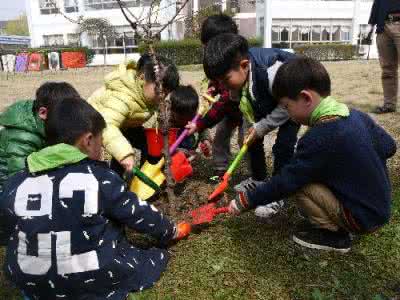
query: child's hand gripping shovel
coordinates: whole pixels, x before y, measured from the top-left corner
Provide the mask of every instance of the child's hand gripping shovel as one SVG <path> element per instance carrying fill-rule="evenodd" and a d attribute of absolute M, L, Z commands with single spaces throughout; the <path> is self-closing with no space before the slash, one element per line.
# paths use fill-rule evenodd
<path fill-rule="evenodd" d="M 217 100 L 207 94 L 203 94 L 203 97 L 209 102 L 205 105 L 201 106 L 201 107 L 198 114 L 191 120 L 191 123 L 196 123 L 200 117 L 204 116 L 206 114 L 209 109 L 209 103 L 213 103 Z M 187 136 L 189 131 L 188 129 L 185 129 L 179 136 L 174 143 L 169 149 L 170 155 L 171 155 L 175 152 L 177 148 L 181 143 Z"/>
<path fill-rule="evenodd" d="M 202 224 L 209 223 L 213 220 L 216 215 L 221 214 L 228 213 L 229 211 L 229 207 L 225 207 L 217 208 L 215 203 L 211 203 L 204 205 L 196 209 L 191 212 L 192 220 L 192 225 L 198 225 Z"/>
<path fill-rule="evenodd" d="M 161 171 L 162 167 L 164 164 L 164 159 L 162 159 L 155 165 L 151 164 L 146 161 L 143 165 L 140 171 L 145 176 L 150 179 L 157 185 L 157 189 L 154 189 L 155 186 L 150 186 L 146 184 L 137 176 L 133 179 L 130 186 L 130 190 L 136 194 L 140 199 L 145 200 L 149 199 L 154 193 L 160 189 L 160 187 L 165 180 L 165 175 Z"/>
<path fill-rule="evenodd" d="M 254 134 L 256 133 L 252 132 L 246 139 L 244 143 L 239 152 L 224 175 L 222 181 L 217 187 L 214 191 L 209 197 L 207 200 L 212 201 L 220 195 L 227 189 L 229 181 L 233 172 L 235 171 L 243 157 L 246 153 L 248 149 L 249 144 L 254 140 Z"/>
<path fill-rule="evenodd" d="M 192 174 L 193 170 L 190 164 L 190 160 L 186 158 L 185 154 L 179 152 L 175 154 L 174 153 L 179 145 L 184 139 L 187 136 L 188 130 L 184 130 L 174 143 L 170 146 L 169 151 L 170 155 L 174 154 L 171 158 L 171 172 L 176 182 L 180 182 Z M 145 162 L 141 169 L 142 173 L 151 179 L 160 186 L 166 180 L 165 176 L 161 171 L 165 162 L 164 158 L 154 166 L 148 162 Z M 135 192 L 141 199 L 146 200 L 150 198 L 155 192 L 155 190 L 144 184 L 138 178 L 134 178 L 131 185 L 131 191 Z M 199 118 L 207 112 L 209 108 L 209 104 L 201 107 L 198 115 L 196 115 L 192 122 L 196 122 Z M 204 94 L 203 96 L 209 103 L 213 103 L 217 100 L 208 95 Z"/>
<path fill-rule="evenodd" d="M 151 178 L 152 181 L 158 185 L 158 189 L 154 189 L 153 186 L 150 186 L 145 182 L 136 177 L 134 178 L 130 187 L 130 190 L 143 200 L 146 200 L 153 196 L 154 194 L 164 182 L 166 178 L 162 170 L 165 163 L 164 157 L 157 164 L 153 165 L 146 161 L 140 170 L 146 177 Z M 188 159 L 183 152 L 176 152 L 171 158 L 171 165 L 170 167 L 172 176 L 177 183 L 182 182 L 184 179 L 193 174 L 193 169 L 190 163 L 190 158 Z"/>
<path fill-rule="evenodd" d="M 144 183 L 148 186 L 152 188 L 153 190 L 158 191 L 159 189 L 159 185 L 151 179 L 136 167 L 134 167 L 132 171 L 133 175 L 136 176 Z"/>
<path fill-rule="evenodd" d="M 190 164 L 190 159 L 187 159 L 183 153 L 178 152 L 171 157 L 171 172 L 174 178 L 178 182 L 184 181 L 184 179 L 192 174 L 193 170 Z M 165 162 L 162 158 L 159 163 L 155 165 L 153 165 L 147 162 L 142 166 L 141 171 L 155 182 L 160 186 L 165 180 L 165 176 L 161 171 Z M 142 200 L 146 200 L 150 198 L 156 191 L 144 184 L 139 179 L 135 178 L 132 182 L 131 187 L 131 191 L 136 193 Z M 217 100 L 208 95 L 204 94 L 203 97 L 207 99 L 208 103 L 200 108 L 199 113 L 192 121 L 195 122 L 203 115 L 208 111 L 209 107 L 209 103 L 213 103 Z M 188 131 L 184 130 L 174 143 L 170 146 L 169 151 L 171 155 L 175 152 L 177 148 L 187 135 Z"/>

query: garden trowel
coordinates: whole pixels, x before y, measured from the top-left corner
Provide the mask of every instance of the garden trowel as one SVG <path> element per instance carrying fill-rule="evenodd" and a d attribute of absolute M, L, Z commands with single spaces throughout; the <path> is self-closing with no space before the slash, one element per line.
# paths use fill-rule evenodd
<path fill-rule="evenodd" d="M 165 180 L 165 176 L 161 170 L 164 164 L 164 157 L 155 165 L 151 164 L 147 161 L 145 162 L 140 170 L 144 175 L 148 177 L 156 184 L 160 187 Z M 142 181 L 136 176 L 131 183 L 130 190 L 136 194 L 141 200 L 146 200 L 153 196 L 156 190 L 146 184 Z"/>
<path fill-rule="evenodd" d="M 217 197 L 223 193 L 228 187 L 230 178 L 231 178 L 232 173 L 236 170 L 239 164 L 243 157 L 247 152 L 249 144 L 249 138 L 251 137 L 247 137 L 244 143 L 239 152 L 223 176 L 223 180 L 209 197 L 208 200 L 211 201 L 218 199 Z"/>
<path fill-rule="evenodd" d="M 228 207 L 224 207 L 218 208 L 216 207 L 215 203 L 211 203 L 204 205 L 196 209 L 191 212 L 192 220 L 192 224 L 194 225 L 198 225 L 202 224 L 209 223 L 213 220 L 216 215 L 221 214 L 228 213 L 229 209 Z"/>
<path fill-rule="evenodd" d="M 158 191 L 160 186 L 162 185 L 166 178 L 162 170 L 165 163 L 164 157 L 156 164 L 151 164 L 146 161 L 139 172 L 142 176 L 136 176 L 133 180 L 131 185 L 130 190 L 136 194 L 143 200 L 146 200 L 153 196 L 156 191 Z M 179 183 L 189 176 L 193 174 L 193 169 L 190 163 L 191 159 L 186 158 L 186 155 L 182 152 L 176 152 L 171 158 L 171 167 L 170 165 L 171 174 L 174 180 Z M 145 180 L 141 180 L 148 177 L 153 184 Z M 158 186 L 155 188 L 154 184 Z"/>
<path fill-rule="evenodd" d="M 170 146 L 169 151 L 171 155 L 171 170 L 172 176 L 176 182 L 181 182 L 194 172 L 190 163 L 190 159 L 187 159 L 184 153 L 180 152 L 174 153 L 179 145 L 187 135 L 188 131 L 184 130 L 173 145 Z M 155 182 L 160 186 L 164 182 L 166 178 L 162 171 L 165 161 L 163 157 L 157 164 L 153 165 L 146 161 L 140 171 Z M 135 177 L 131 185 L 131 191 L 136 193 L 142 200 L 146 200 L 153 196 L 156 191 L 148 186 L 142 181 Z M 201 106 L 198 113 L 192 121 L 195 122 L 202 116 L 206 114 L 211 104 L 217 101 L 217 99 L 212 97 L 207 94 L 203 94 L 203 97 L 207 100 L 205 105 Z"/>

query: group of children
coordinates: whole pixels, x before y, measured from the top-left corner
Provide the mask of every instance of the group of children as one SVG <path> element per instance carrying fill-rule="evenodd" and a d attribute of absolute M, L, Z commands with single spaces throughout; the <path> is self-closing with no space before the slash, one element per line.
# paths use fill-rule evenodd
<path fill-rule="evenodd" d="M 239 144 L 248 143 L 251 177 L 235 187 L 237 196 L 228 205 L 233 215 L 255 207 L 261 217 L 275 214 L 284 204 L 286 198 L 293 194 L 304 222 L 292 237 L 295 242 L 306 247 L 347 252 L 351 246 L 351 234 L 361 234 L 375 231 L 389 221 L 391 202 L 391 186 L 385 161 L 397 151 L 395 141 L 367 115 L 338 102 L 332 96 L 329 76 L 322 63 L 277 49 L 249 48 L 246 39 L 238 35 L 236 24 L 230 17 L 223 15 L 210 16 L 203 24 L 201 38 L 204 48 L 204 70 L 208 80 L 207 92 L 218 98 L 206 115 L 194 123 L 190 122 L 198 110 L 199 98 L 192 86 L 179 86 L 179 72 L 170 60 L 157 55 L 158 69 L 149 55 L 143 55 L 137 63 L 122 64 L 119 69 L 106 76 L 104 85 L 85 102 L 73 87 L 66 83 L 48 82 L 39 88 L 34 101 L 20 101 L 8 108 L 0 117 L 0 171 L 1 189 L 0 214 L 2 241 L 7 239 L 6 276 L 30 299 L 125 299 L 131 293 L 151 287 L 167 267 L 168 253 L 165 248 L 170 242 L 182 239 L 190 233 L 190 226 L 184 222 L 175 224 L 150 204 L 129 191 L 120 176 L 135 166 L 135 148 L 141 151 L 141 161 L 156 162 L 159 158 L 148 155 L 143 124 L 151 118 L 162 100 L 156 92 L 156 68 L 160 76 L 164 94 L 171 94 L 171 126 L 189 130 L 190 135 L 181 146 L 193 151 L 200 142 L 212 145 L 215 175 L 220 178 L 228 167 L 232 132 L 239 127 Z M 123 225 L 156 238 L 160 244 L 159 248 L 140 249 L 128 242 L 123 231 Z M 266 167 L 263 138 L 274 129 L 278 129 L 276 141 L 273 147 L 274 167 L 270 178 Z M 100 161 L 102 147 L 113 157 L 110 165 Z M 213 142 L 205 131 L 216 125 L 217 129 Z M 297 141 L 300 124 L 310 129 Z"/>

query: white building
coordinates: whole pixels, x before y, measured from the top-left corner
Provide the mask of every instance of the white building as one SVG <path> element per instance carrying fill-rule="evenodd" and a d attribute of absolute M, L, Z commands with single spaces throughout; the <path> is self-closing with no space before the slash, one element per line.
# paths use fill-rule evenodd
<path fill-rule="evenodd" d="M 137 58 L 138 56 L 133 30 L 123 16 L 119 8 L 118 4 L 115 0 L 26 0 L 26 8 L 32 47 L 53 46 L 64 46 L 62 45 L 75 46 L 81 45 L 91 47 L 97 52 L 93 64 L 102 64 L 104 51 L 107 53 L 107 64 L 116 64 L 121 62 L 125 58 Z M 79 17 L 88 18 L 104 18 L 109 20 L 119 34 L 119 37 L 105 41 L 101 37 L 84 34 L 79 34 L 79 25 L 71 21 L 78 20 Z M 175 1 L 163 0 L 160 5 L 160 12 L 156 21 L 153 15 L 154 32 L 159 28 L 157 24 L 165 24 L 176 11 Z M 123 0 L 125 4 L 136 17 L 147 17 L 151 1 L 147 0 Z M 173 39 L 177 37 L 177 32 L 175 23 L 165 29 L 161 34 L 161 39 Z M 55 8 L 53 2 L 55 1 L 57 6 Z"/>
<path fill-rule="evenodd" d="M 107 52 L 107 64 L 116 64 L 127 58 L 138 58 L 137 47 L 132 29 L 123 17 L 116 1 L 112 0 L 26 0 L 27 13 L 32 47 L 72 45 L 78 45 L 89 46 L 97 52 L 93 64 L 103 64 L 103 53 Z M 312 43 L 348 43 L 357 44 L 360 33 L 365 34 L 373 0 L 266 0 L 272 2 L 272 42 L 273 46 L 293 47 L 297 44 Z M 221 11 L 229 10 L 235 13 L 234 18 L 238 25 L 240 33 L 247 37 L 262 37 L 264 33 L 264 0 L 219 0 L 215 1 L 207 0 L 191 0 L 181 14 L 186 15 L 192 14 L 210 5 L 217 5 Z M 109 20 L 119 34 L 118 38 L 110 39 L 105 42 L 102 38 L 85 34 L 79 34 L 79 26 L 67 19 L 77 20 L 80 16 L 86 18 L 105 18 Z M 157 20 L 153 20 L 155 31 L 158 24 L 163 24 L 177 11 L 177 5 L 183 1 L 161 0 L 162 12 Z M 135 16 L 146 16 L 149 10 L 150 0 L 122 0 Z M 184 37 L 184 25 L 182 21 L 178 21 L 165 29 L 161 35 L 161 39 L 180 39 Z M 370 57 L 377 57 L 376 45 L 372 45 Z M 360 47 L 365 52 L 369 47 Z M 57 9 L 52 3 L 57 2 Z"/>
<path fill-rule="evenodd" d="M 277 46 L 289 48 L 299 44 L 320 43 L 350 43 L 356 45 L 359 41 L 360 33 L 365 36 L 368 29 L 367 25 L 373 0 L 266 0 L 271 2 L 272 26 L 271 41 L 273 46 Z M 211 0 L 192 0 L 190 4 L 192 9 L 195 11 L 205 7 L 211 3 L 219 2 L 222 11 L 226 10 L 230 10 L 235 13 L 234 18 L 239 28 L 239 33 L 248 38 L 264 36 L 264 26 L 265 0 L 246 0 L 241 1 L 235 0 L 209 1 Z M 377 51 L 376 46 L 374 43 L 370 48 L 370 58 L 377 58 Z M 359 50 L 367 56 L 368 46 L 361 46 Z"/>
<path fill-rule="evenodd" d="M 272 44 L 280 44 L 290 48 L 297 44 L 314 43 L 349 43 L 357 45 L 360 34 L 366 36 L 368 29 L 368 22 L 373 1 L 371 0 L 357 0 L 347 1 L 339 0 L 335 1 L 313 0 L 266 0 L 272 1 L 271 5 L 272 21 Z M 257 23 L 256 30 L 256 36 L 264 36 L 264 0 L 257 1 L 256 12 Z M 377 52 L 376 45 L 372 45 L 370 51 L 370 57 L 377 57 Z M 361 51 L 367 52 L 367 47 L 361 47 Z"/>

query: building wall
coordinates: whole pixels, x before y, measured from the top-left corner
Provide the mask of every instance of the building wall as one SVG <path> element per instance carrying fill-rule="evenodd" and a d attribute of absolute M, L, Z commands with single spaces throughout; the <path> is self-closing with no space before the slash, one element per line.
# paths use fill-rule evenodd
<path fill-rule="evenodd" d="M 341 42 L 357 44 L 360 32 L 366 35 L 367 25 L 373 0 L 341 1 L 296 0 L 272 0 L 272 43 L 278 43 L 283 41 L 291 47 L 297 43 L 330 42 Z M 261 37 L 263 36 L 264 26 L 264 1 L 258 1 L 256 9 L 256 34 Z M 299 40 L 292 40 L 292 34 L 294 30 L 301 30 L 306 33 L 308 27 L 309 39 Z M 377 57 L 376 45 L 372 45 L 370 53 L 370 57 Z M 318 33 L 324 31 L 325 36 Z M 337 40 L 338 35 L 341 37 Z"/>
<path fill-rule="evenodd" d="M 272 0 L 272 13 L 273 25 L 277 25 L 290 22 L 291 21 L 303 25 L 307 24 L 310 25 L 317 24 L 326 25 L 330 24 L 334 21 L 339 25 L 347 25 L 352 26 L 354 9 L 353 1 L 319 1 L 301 0 L 303 1 L 289 0 L 284 1 L 280 0 Z M 363 1 L 360 3 L 357 21 L 357 25 L 363 24 L 367 24 L 372 4 L 372 1 Z M 261 30 L 263 25 L 260 19 L 262 20 L 264 16 L 264 3 L 257 3 L 257 7 L 256 11 L 257 17 L 257 35 L 261 35 Z"/>
<path fill-rule="evenodd" d="M 26 0 L 26 4 L 28 17 L 29 27 L 32 40 L 32 47 L 38 47 L 44 45 L 44 40 L 43 36 L 48 35 L 57 35 L 62 34 L 65 43 L 67 43 L 67 34 L 73 34 L 79 32 L 79 26 L 69 21 L 60 14 L 41 14 L 39 6 L 39 0 Z M 85 0 L 79 0 L 79 12 L 65 13 L 69 18 L 76 20 L 81 15 L 86 18 L 104 18 L 109 20 L 112 25 L 119 27 L 125 26 L 128 31 L 132 31 L 129 26 L 129 24 L 122 15 L 120 9 L 87 10 L 85 4 Z M 175 6 L 169 6 L 169 8 L 164 10 L 159 19 L 162 24 L 175 12 Z M 148 11 L 148 7 L 131 7 L 130 10 L 136 15 L 140 15 L 144 11 L 142 15 L 146 15 Z M 168 32 L 168 28 L 162 32 L 162 39 L 173 38 L 176 36 L 175 32 Z M 61 9 L 64 9 L 63 0 L 57 0 Z M 165 0 L 161 2 L 167 3 L 171 0 Z M 84 39 L 83 44 L 87 44 L 88 41 Z M 168 4 L 161 4 L 166 6 Z"/>
<path fill-rule="evenodd" d="M 241 35 L 247 38 L 252 38 L 256 36 L 256 29 L 255 31 L 256 25 L 256 18 L 254 17 L 249 17 L 251 18 L 246 18 L 236 19 L 236 23 L 238 24 L 239 30 L 240 35 Z"/>

